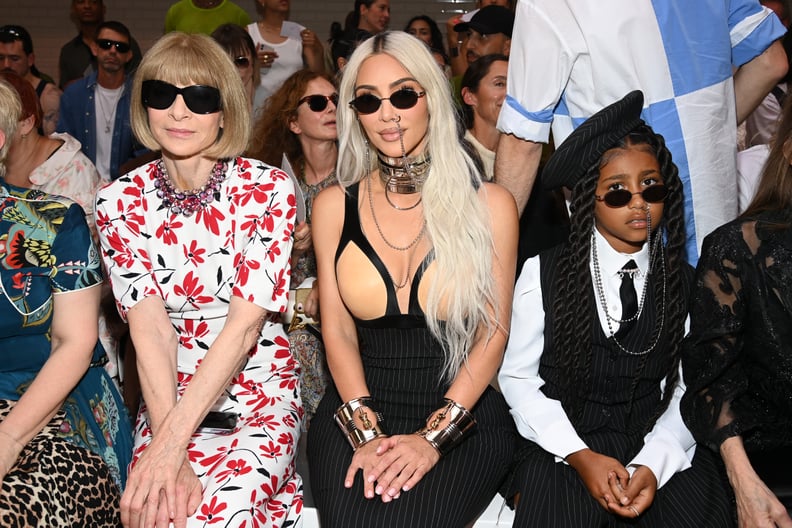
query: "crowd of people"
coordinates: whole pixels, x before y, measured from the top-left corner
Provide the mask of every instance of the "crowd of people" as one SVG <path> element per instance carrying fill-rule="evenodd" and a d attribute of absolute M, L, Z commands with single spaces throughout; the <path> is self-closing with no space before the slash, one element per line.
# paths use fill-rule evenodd
<path fill-rule="evenodd" d="M 480 0 L 473 11 L 441 23 L 418 13 L 400 30 L 390 30 L 390 0 L 355 0 L 345 21 L 331 23 L 329 41 L 289 18 L 290 0 L 255 0 L 257 21 L 231 0 L 180 0 L 169 7 L 162 38 L 142 51 L 124 22 L 106 20 L 103 0 L 71 0 L 72 17 L 80 33 L 61 48 L 58 81 L 36 68 L 31 34 L 21 25 L 0 26 L 0 524 L 9 526 L 301 527 L 308 490 L 323 527 L 467 527 L 499 493 L 515 513 L 514 526 L 605 527 L 792 527 L 792 481 L 786 463 L 792 453 L 792 104 L 786 96 L 789 66 L 786 1 L 739 0 L 726 5 L 672 0 L 618 0 L 606 6 L 572 0 Z"/>

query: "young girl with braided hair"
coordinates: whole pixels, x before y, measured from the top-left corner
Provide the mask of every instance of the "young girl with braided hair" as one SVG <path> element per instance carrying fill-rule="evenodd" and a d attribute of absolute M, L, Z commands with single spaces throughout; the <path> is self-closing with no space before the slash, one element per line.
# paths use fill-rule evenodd
<path fill-rule="evenodd" d="M 566 242 L 527 261 L 515 288 L 510 338 L 499 380 L 520 434 L 527 440 L 518 458 L 511 492 L 519 493 L 515 525 L 589 527 L 632 525 L 684 527 L 729 526 L 731 517 L 718 463 L 709 452 L 700 453 L 679 414 L 679 401 L 684 390 L 679 370 L 680 347 L 685 333 L 688 295 L 693 270 L 685 263 L 682 184 L 663 139 L 640 119 L 644 96 L 637 90 L 591 117 L 570 135 L 549 161 L 542 176 L 547 188 L 570 187 L 570 231 Z"/>

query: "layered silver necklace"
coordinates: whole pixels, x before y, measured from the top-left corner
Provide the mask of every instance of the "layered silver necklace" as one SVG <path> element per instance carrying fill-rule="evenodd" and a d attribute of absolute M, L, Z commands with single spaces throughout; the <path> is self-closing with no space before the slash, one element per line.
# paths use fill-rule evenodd
<path fill-rule="evenodd" d="M 659 341 L 664 325 L 667 281 L 664 258 L 664 252 L 660 246 L 662 237 L 659 233 L 652 240 L 651 227 L 651 215 L 647 209 L 647 242 L 649 250 L 649 265 L 645 276 L 637 311 L 634 316 L 623 319 L 616 318 L 609 313 L 607 300 L 605 294 L 598 255 L 596 235 L 594 229 L 591 236 L 592 260 L 594 275 L 594 284 L 600 305 L 605 315 L 609 336 L 619 349 L 630 355 L 641 356 L 649 353 L 655 348 Z M 651 344 L 646 349 L 636 352 L 627 349 L 616 337 L 612 322 L 621 324 L 632 321 L 637 321 L 641 316 L 651 273 L 654 268 L 653 264 L 658 264 L 662 275 L 662 294 L 658 312 L 658 319 L 655 338 Z M 634 274 L 640 273 L 638 269 L 625 272 Z"/>
<path fill-rule="evenodd" d="M 402 154 L 401 158 L 390 158 L 378 153 L 379 172 L 385 189 L 384 193 L 387 202 L 392 208 L 402 211 L 411 210 L 418 206 L 421 202 L 420 192 L 429 170 L 431 158 L 427 152 L 413 158 L 407 157 L 402 134 L 398 120 L 394 120 L 399 132 L 399 137 Z M 386 238 L 376 216 L 373 198 L 371 180 L 366 182 L 369 205 L 373 221 L 380 237 L 387 246 L 396 251 L 405 252 L 415 247 L 418 242 L 423 238 L 426 230 L 426 221 L 424 217 L 420 231 L 407 246 L 399 246 L 393 243 Z M 419 197 L 416 203 L 407 207 L 400 207 L 393 203 L 388 194 L 390 192 L 401 194 L 412 194 L 419 193 Z M 404 280 L 398 283 L 394 280 L 386 266 L 386 270 L 394 286 L 398 290 L 403 288 L 409 284 L 411 276 L 411 269 L 410 262 L 414 255 L 414 251 L 408 255 L 408 264 Z"/>

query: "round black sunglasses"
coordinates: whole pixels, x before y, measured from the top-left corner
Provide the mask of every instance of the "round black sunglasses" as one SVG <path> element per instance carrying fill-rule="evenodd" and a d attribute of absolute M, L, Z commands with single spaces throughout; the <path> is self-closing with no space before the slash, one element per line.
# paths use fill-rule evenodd
<path fill-rule="evenodd" d="M 411 88 L 402 88 L 390 94 L 390 97 L 381 98 L 369 93 L 365 93 L 358 96 L 348 104 L 359 113 L 364 115 L 376 112 L 380 108 L 382 100 L 389 100 L 393 107 L 400 109 L 408 109 L 413 107 L 417 104 L 418 99 L 426 95 L 426 91 L 417 92 Z"/>
<path fill-rule="evenodd" d="M 299 100 L 297 106 L 307 102 L 311 111 L 316 112 L 322 112 L 327 108 L 329 100 L 337 107 L 338 103 L 338 93 L 334 93 L 329 96 L 319 94 L 309 95 L 304 97 Z"/>
<path fill-rule="evenodd" d="M 211 114 L 221 111 L 221 100 L 220 91 L 215 87 L 203 85 L 195 85 L 179 88 L 167 82 L 156 80 L 147 80 L 142 82 L 142 103 L 144 107 L 160 110 L 168 109 L 173 103 L 177 95 L 181 94 L 188 109 L 192 112 L 198 114 Z"/>
<path fill-rule="evenodd" d="M 595 196 L 598 201 L 604 201 L 610 207 L 616 208 L 625 206 L 629 204 L 634 194 L 640 194 L 644 201 L 648 203 L 657 203 L 661 202 L 667 197 L 669 192 L 667 187 L 663 184 L 657 184 L 645 188 L 641 191 L 633 193 L 626 189 L 613 190 L 606 193 L 602 196 Z"/>
<path fill-rule="evenodd" d="M 235 57 L 233 60 L 234 64 L 238 67 L 244 68 L 249 67 L 251 63 L 249 58 L 245 56 L 238 56 L 240 57 Z"/>

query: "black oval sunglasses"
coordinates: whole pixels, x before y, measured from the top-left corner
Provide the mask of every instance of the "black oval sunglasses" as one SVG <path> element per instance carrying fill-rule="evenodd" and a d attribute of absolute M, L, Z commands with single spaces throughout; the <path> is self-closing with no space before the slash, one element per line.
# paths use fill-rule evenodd
<path fill-rule="evenodd" d="M 304 97 L 299 100 L 297 106 L 307 102 L 311 111 L 316 112 L 323 112 L 327 107 L 330 100 L 337 108 L 339 95 L 334 93 L 329 96 L 318 94 L 309 95 Z"/>
<path fill-rule="evenodd" d="M 349 102 L 349 105 L 359 113 L 364 115 L 376 112 L 380 108 L 382 100 L 389 100 L 393 107 L 400 109 L 408 109 L 413 107 L 417 104 L 418 99 L 426 95 L 426 91 L 417 92 L 413 89 L 409 88 L 402 88 L 392 93 L 389 97 L 381 98 L 369 93 L 365 93 L 358 96 Z"/>
<path fill-rule="evenodd" d="M 606 193 L 602 196 L 595 196 L 598 201 L 604 201 L 610 207 L 616 208 L 626 206 L 632 199 L 633 195 L 640 194 L 644 201 L 648 203 L 657 203 L 661 202 L 667 197 L 669 192 L 667 187 L 663 184 L 657 184 L 648 187 L 638 192 L 633 193 L 626 189 L 613 190 Z"/>

